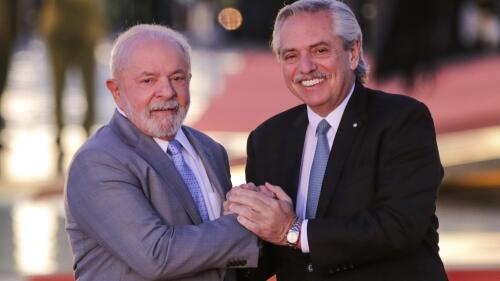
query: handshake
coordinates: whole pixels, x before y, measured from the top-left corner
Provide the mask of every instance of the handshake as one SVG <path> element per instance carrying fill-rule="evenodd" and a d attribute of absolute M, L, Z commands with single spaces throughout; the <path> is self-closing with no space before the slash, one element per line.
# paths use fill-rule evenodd
<path fill-rule="evenodd" d="M 286 236 L 288 231 L 297 219 L 291 198 L 278 186 L 267 183 L 258 187 L 252 183 L 247 183 L 233 188 L 226 195 L 227 200 L 224 203 L 224 215 L 231 214 L 236 215 L 239 223 L 263 240 L 276 245 L 287 245 Z"/>

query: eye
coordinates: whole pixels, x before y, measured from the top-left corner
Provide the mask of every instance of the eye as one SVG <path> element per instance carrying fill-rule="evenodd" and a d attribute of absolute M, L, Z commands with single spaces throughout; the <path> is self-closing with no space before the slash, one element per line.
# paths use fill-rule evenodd
<path fill-rule="evenodd" d="M 175 74 L 177 75 L 173 75 L 170 79 L 175 85 L 184 85 L 186 83 L 187 79 L 187 75 L 183 74 Z"/>
<path fill-rule="evenodd" d="M 318 47 L 313 50 L 313 54 L 316 55 L 320 56 L 329 54 L 330 50 L 329 48 L 325 47 Z"/>
<path fill-rule="evenodd" d="M 184 81 L 186 78 L 183 76 L 174 76 L 172 79 L 175 81 Z"/>
<path fill-rule="evenodd" d="M 141 79 L 140 82 L 140 83 L 145 85 L 149 85 L 153 83 L 153 79 L 151 78 L 143 78 L 145 79 Z"/>
<path fill-rule="evenodd" d="M 293 53 L 286 53 L 284 54 L 283 54 L 281 58 L 283 62 L 288 63 L 293 63 L 297 61 L 297 56 L 298 58 L 297 54 Z"/>

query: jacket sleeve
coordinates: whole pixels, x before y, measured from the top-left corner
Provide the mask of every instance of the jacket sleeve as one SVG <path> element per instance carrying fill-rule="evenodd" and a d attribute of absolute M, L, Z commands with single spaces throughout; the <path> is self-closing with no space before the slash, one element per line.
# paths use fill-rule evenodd
<path fill-rule="evenodd" d="M 256 237 L 252 235 L 239 224 L 233 215 L 227 215 L 215 220 L 197 225 L 168 225 L 155 210 L 142 191 L 139 179 L 129 170 L 127 166 L 105 151 L 88 150 L 79 154 L 74 160 L 69 173 L 66 193 L 67 211 L 81 230 L 98 243 L 100 247 L 125 263 L 146 279 L 158 279 L 167 280 L 187 277 L 206 270 L 226 268 L 238 260 L 246 260 L 246 267 L 257 267 L 258 250 Z"/>

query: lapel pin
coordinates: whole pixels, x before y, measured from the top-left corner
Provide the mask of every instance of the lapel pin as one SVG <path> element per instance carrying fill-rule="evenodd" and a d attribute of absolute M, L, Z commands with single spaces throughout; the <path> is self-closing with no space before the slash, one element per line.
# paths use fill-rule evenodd
<path fill-rule="evenodd" d="M 356 128 L 358 125 L 358 123 L 353 123 L 353 127 Z"/>

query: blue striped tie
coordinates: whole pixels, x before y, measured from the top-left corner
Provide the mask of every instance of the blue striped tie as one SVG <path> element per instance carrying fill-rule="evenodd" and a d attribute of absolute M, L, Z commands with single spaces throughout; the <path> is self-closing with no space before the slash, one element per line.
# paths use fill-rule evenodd
<path fill-rule="evenodd" d="M 189 190 L 193 199 L 193 200 L 196 205 L 203 222 L 209 221 L 209 217 L 208 212 L 206 207 L 201 189 L 191 168 L 186 164 L 182 155 L 182 145 L 175 139 L 170 141 L 167 150 L 167 152 L 171 157 L 175 166 Z"/>
<path fill-rule="evenodd" d="M 324 175 L 330 152 L 328 141 L 326 134 L 331 126 L 327 122 L 324 118 L 318 125 L 316 132 L 317 138 L 317 143 L 314 157 L 310 172 L 307 202 L 306 211 L 306 218 L 314 218 L 316 214 L 316 211 L 322 186 Z"/>

